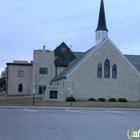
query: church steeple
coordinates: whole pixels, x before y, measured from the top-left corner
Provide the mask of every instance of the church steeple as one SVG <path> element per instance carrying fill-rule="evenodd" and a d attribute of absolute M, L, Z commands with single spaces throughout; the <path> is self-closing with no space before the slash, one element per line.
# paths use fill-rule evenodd
<path fill-rule="evenodd" d="M 101 0 L 100 8 L 99 12 L 99 16 L 98 23 L 96 31 L 96 45 L 98 45 L 101 41 L 107 37 L 108 31 L 106 24 L 105 12 L 104 8 L 104 4 L 103 0 Z"/>
<path fill-rule="evenodd" d="M 101 30 L 109 31 L 107 30 L 106 21 L 104 8 L 104 4 L 103 0 L 101 0 L 100 9 L 99 14 L 98 25 L 96 31 Z"/>

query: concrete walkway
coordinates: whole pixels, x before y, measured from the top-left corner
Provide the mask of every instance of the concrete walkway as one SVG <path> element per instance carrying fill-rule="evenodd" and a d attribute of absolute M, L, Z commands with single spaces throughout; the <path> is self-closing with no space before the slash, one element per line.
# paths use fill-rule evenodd
<path fill-rule="evenodd" d="M 4 93 L 2 94 L 0 94 L 0 99 L 9 98 L 29 98 L 29 97 L 33 98 L 33 97 L 32 95 L 22 96 L 8 96 Z M 41 97 L 44 95 L 35 95 L 34 97 Z"/>

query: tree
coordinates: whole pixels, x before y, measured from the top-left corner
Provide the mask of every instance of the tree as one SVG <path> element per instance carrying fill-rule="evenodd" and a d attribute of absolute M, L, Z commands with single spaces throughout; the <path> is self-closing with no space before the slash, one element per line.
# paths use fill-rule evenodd
<path fill-rule="evenodd" d="M 7 72 L 7 68 L 4 68 L 6 69 L 2 71 L 0 77 L 0 88 L 3 88 L 5 91 L 6 87 L 6 82 Z"/>

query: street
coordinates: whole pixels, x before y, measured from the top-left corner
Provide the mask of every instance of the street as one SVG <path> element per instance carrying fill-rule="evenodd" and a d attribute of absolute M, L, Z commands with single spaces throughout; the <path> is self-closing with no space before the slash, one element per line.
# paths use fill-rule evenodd
<path fill-rule="evenodd" d="M 61 109 L 47 109 L 24 108 L 20 109 L 0 109 L 0 140 L 103 140 L 128 140 L 127 136 L 127 132 L 129 128 L 133 128 L 136 130 L 140 130 L 140 111 L 136 110 L 132 110 L 126 111 L 127 110 L 104 109 L 77 109 L 69 109 L 65 108 Z"/>

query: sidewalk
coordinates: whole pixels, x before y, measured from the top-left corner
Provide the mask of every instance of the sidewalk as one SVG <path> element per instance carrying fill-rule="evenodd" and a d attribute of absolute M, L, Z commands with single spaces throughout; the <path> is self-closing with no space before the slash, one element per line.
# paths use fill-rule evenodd
<path fill-rule="evenodd" d="M 0 99 L 3 98 L 1 99 L 8 98 L 26 98 L 30 97 L 33 98 L 33 97 L 32 95 L 22 96 L 23 95 L 19 96 L 7 96 L 6 93 L 2 93 L 4 94 L 0 94 Z M 34 97 L 41 97 L 44 95 L 35 95 Z"/>

